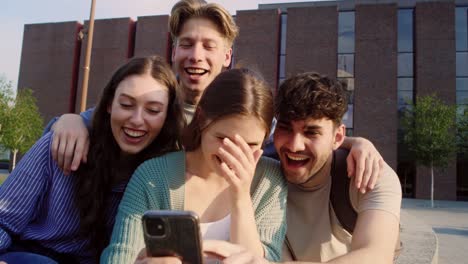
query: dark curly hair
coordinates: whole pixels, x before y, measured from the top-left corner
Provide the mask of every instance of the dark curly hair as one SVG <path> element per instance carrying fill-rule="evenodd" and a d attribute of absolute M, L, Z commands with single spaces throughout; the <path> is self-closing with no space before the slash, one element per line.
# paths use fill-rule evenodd
<path fill-rule="evenodd" d="M 341 124 L 343 115 L 346 113 L 348 105 L 347 102 L 347 92 L 343 86 L 343 84 L 318 73 L 312 72 L 308 72 L 295 75 L 285 80 L 281 85 L 276 96 L 275 103 L 275 115 L 278 119 L 287 121 L 302 120 L 308 118 L 320 119 L 325 117 L 333 121 L 337 127 Z"/>
<path fill-rule="evenodd" d="M 95 251 L 97 259 L 108 242 L 110 234 L 106 227 L 108 204 L 112 189 L 122 184 L 126 184 L 137 166 L 147 159 L 180 149 L 180 138 L 184 122 L 180 100 L 180 91 L 175 77 L 169 65 L 161 58 L 157 56 L 132 59 L 116 71 L 102 93 L 101 98 L 94 112 L 90 134 L 90 147 L 86 164 L 82 164 L 76 173 L 75 202 L 80 212 L 80 235 L 90 238 L 91 243 L 90 248 Z M 169 100 L 168 101 L 167 115 L 161 131 L 151 144 L 139 153 L 126 158 L 124 163 L 120 156 L 120 149 L 112 133 L 108 108 L 112 103 L 117 88 L 120 82 L 132 75 L 143 75 L 149 74 L 160 83 L 167 87 Z"/>

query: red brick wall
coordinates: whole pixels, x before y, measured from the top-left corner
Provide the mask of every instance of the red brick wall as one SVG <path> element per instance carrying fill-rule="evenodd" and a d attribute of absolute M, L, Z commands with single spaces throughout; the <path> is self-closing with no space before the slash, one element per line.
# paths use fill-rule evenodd
<path fill-rule="evenodd" d="M 415 83 L 416 96 L 422 96 L 434 93 L 437 93 L 438 97 L 448 103 L 455 104 L 456 91 L 455 86 L 456 69 L 455 40 L 455 6 L 453 2 L 429 2 L 425 3 L 417 3 L 415 10 Z M 446 169 L 438 169 L 435 173 L 435 199 L 439 199 L 456 200 L 456 156 Z M 416 198 L 430 198 L 430 174 L 428 169 L 418 166 L 416 176 L 416 190 L 415 194 Z"/>
<path fill-rule="evenodd" d="M 80 43 L 77 39 L 77 34 L 82 25 L 77 22 L 64 22 L 60 23 L 34 24 L 25 25 L 24 30 L 23 43 L 18 84 L 18 89 L 29 88 L 33 90 L 41 113 L 46 124 L 53 117 L 65 112 L 69 112 L 71 101 L 74 101 L 77 73 L 77 58 L 75 58 L 76 52 L 79 56 Z"/>
<path fill-rule="evenodd" d="M 297 73 L 308 71 L 316 71 L 327 75 L 332 78 L 336 78 L 337 66 L 338 21 L 338 12 L 335 5 L 330 7 L 315 7 L 293 8 L 288 8 L 287 34 L 286 57 L 286 77 L 290 76 Z"/>
<path fill-rule="evenodd" d="M 280 14 L 276 8 L 271 10 L 258 10 L 238 11 L 236 17 L 236 22 L 240 29 L 240 34 L 235 44 L 234 51 L 234 60 L 235 64 L 240 64 L 247 67 L 251 67 L 260 71 L 273 90 L 276 89 L 278 76 L 279 37 L 280 25 Z"/>
<path fill-rule="evenodd" d="M 397 4 L 387 5 L 357 5 L 355 15 L 355 78 L 354 111 L 354 135 L 367 138 L 374 143 L 388 164 L 396 171 L 397 159 L 397 129 L 398 123 L 397 108 Z"/>

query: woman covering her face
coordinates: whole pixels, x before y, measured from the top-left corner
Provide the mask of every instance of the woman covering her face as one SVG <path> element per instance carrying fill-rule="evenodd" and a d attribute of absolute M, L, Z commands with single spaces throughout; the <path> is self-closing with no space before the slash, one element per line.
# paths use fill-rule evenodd
<path fill-rule="evenodd" d="M 183 124 L 183 119 L 179 101 L 177 81 L 169 66 L 159 57 L 134 58 L 116 71 L 105 88 L 94 114 L 90 135 L 90 146 L 87 163 L 82 165 L 74 175 L 65 176 L 51 157 L 52 133 L 46 134 L 31 148 L 0 188 L 0 259 L 10 263 L 97 263 L 101 251 L 108 244 L 118 206 L 129 179 L 136 167 L 146 159 L 179 149 L 179 137 Z"/>
<path fill-rule="evenodd" d="M 145 247 L 141 217 L 148 210 L 191 210 L 199 215 L 201 224 L 202 238 L 224 240 L 239 244 L 272 261 L 279 261 L 286 229 L 285 212 L 287 189 L 280 170 L 279 162 L 262 157 L 262 145 L 269 132 L 273 115 L 273 103 L 271 91 L 255 73 L 246 69 L 236 69 L 223 72 L 207 87 L 197 107 L 194 118 L 184 132 L 184 151 L 173 152 L 147 161 L 138 168 L 130 181 L 119 209 L 110 244 L 101 255 L 101 263 L 132 263 L 140 250 Z"/>

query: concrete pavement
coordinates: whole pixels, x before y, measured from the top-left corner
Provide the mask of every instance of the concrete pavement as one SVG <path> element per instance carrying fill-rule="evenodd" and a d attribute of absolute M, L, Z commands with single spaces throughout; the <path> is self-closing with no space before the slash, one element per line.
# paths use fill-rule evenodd
<path fill-rule="evenodd" d="M 420 222 L 429 226 L 433 229 L 437 237 L 438 245 L 438 264 L 457 264 L 468 263 L 468 202 L 444 201 L 435 201 L 435 207 L 431 209 L 429 200 L 409 199 L 404 199 L 402 207 L 402 223 L 404 214 L 409 214 L 412 219 L 413 223 Z M 413 252 L 415 257 L 414 262 L 407 263 L 417 263 L 418 254 L 423 255 L 424 250 L 429 250 L 432 242 L 428 241 L 425 246 L 420 249 L 420 252 Z"/>

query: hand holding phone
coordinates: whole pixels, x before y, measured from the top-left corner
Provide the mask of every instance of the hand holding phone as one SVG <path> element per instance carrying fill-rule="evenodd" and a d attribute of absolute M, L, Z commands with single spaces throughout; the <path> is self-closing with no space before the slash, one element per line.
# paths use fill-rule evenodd
<path fill-rule="evenodd" d="M 194 213 L 189 211 L 157 210 L 155 211 L 148 211 L 144 214 L 142 219 L 145 243 L 148 257 L 159 257 L 174 256 L 180 259 L 182 263 L 193 264 L 202 264 L 203 260 L 202 255 L 198 216 Z"/>

